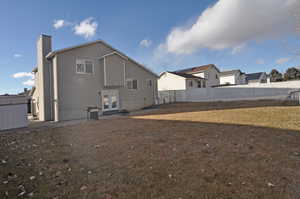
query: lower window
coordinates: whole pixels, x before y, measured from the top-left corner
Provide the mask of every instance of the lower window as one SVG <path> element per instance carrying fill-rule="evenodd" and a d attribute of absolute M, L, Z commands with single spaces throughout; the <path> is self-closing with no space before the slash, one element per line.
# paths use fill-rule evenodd
<path fill-rule="evenodd" d="M 103 98 L 103 108 L 105 109 L 109 109 L 109 96 L 108 95 L 104 95 Z"/>

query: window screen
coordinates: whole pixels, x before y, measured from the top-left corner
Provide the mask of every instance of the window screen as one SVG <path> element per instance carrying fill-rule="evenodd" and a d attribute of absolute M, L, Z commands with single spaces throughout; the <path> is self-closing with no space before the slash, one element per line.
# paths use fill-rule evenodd
<path fill-rule="evenodd" d="M 148 87 L 152 87 L 152 80 L 149 79 L 148 82 Z"/>
<path fill-rule="evenodd" d="M 76 72 L 79 73 L 84 73 L 85 72 L 85 68 L 84 63 L 82 60 L 77 60 L 76 63 Z"/>
<path fill-rule="evenodd" d="M 136 80 L 126 80 L 127 84 L 126 82 L 127 86 L 127 88 L 130 89 L 138 89 L 138 81 Z"/>
<path fill-rule="evenodd" d="M 93 73 L 93 62 L 91 61 L 86 61 L 85 63 L 85 67 L 86 71 L 84 72 L 91 74 Z"/>
<path fill-rule="evenodd" d="M 132 89 L 132 80 L 127 80 L 126 83 L 127 83 L 127 87 L 128 89 Z"/>
<path fill-rule="evenodd" d="M 133 80 L 132 85 L 133 85 L 133 89 L 137 89 L 138 85 L 136 84 L 138 84 L 137 80 Z"/>
<path fill-rule="evenodd" d="M 76 73 L 82 73 L 89 74 L 93 74 L 94 70 L 94 65 L 92 60 L 84 60 L 78 59 L 80 60 L 76 60 Z"/>

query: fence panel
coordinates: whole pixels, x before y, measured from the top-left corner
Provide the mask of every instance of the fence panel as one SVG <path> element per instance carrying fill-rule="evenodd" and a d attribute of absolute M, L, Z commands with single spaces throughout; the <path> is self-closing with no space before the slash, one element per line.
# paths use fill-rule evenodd
<path fill-rule="evenodd" d="M 183 90 L 169 91 L 159 91 L 160 104 L 176 102 L 193 102 L 216 101 L 224 101 L 245 100 L 249 100 L 270 99 L 279 99 L 283 100 L 288 99 L 291 91 L 296 90 L 292 88 L 245 88 L 247 87 L 241 88 L 242 87 L 236 88 L 229 87 L 227 88 L 199 88 Z M 300 96 L 299 92 L 295 93 L 292 97 L 296 98 Z"/>
<path fill-rule="evenodd" d="M 24 127 L 28 125 L 27 114 L 27 107 L 26 98 L 23 96 L 0 96 L 0 130 L 4 130 L 8 129 Z"/>

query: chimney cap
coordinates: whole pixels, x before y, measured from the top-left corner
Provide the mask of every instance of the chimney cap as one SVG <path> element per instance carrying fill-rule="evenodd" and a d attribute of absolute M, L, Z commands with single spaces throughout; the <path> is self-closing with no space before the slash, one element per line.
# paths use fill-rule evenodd
<path fill-rule="evenodd" d="M 42 34 L 39 36 L 44 37 L 50 37 L 51 39 L 51 36 L 50 35 Z"/>

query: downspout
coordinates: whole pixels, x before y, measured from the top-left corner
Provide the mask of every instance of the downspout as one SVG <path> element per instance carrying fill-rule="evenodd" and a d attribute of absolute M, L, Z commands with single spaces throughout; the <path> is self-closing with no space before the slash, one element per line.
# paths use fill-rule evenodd
<path fill-rule="evenodd" d="M 58 75 L 58 59 L 57 54 L 53 59 L 52 57 L 53 69 L 53 92 L 54 98 L 53 96 L 54 112 L 54 121 L 56 122 L 60 121 L 59 114 L 59 85 L 58 87 L 59 83 L 58 78 L 63 76 Z"/>
<path fill-rule="evenodd" d="M 48 66 L 49 77 L 50 93 L 49 92 L 50 97 L 49 95 L 50 99 L 50 120 L 54 120 L 53 111 L 54 105 L 53 107 L 54 100 L 53 96 L 54 90 L 54 86 L 52 85 L 52 81 L 51 81 L 53 77 L 53 60 L 51 60 L 51 63 L 49 67 Z M 52 67 L 52 71 L 51 69 Z"/>

